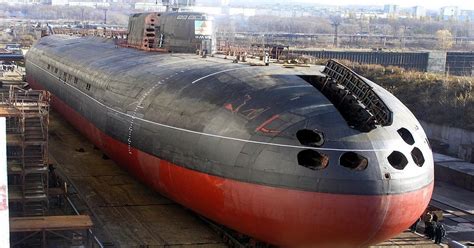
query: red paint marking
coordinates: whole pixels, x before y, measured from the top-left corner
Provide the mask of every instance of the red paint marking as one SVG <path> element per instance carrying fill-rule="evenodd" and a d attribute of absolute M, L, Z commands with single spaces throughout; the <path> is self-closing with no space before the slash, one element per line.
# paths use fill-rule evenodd
<path fill-rule="evenodd" d="M 240 109 L 247 104 L 248 101 L 252 99 L 253 98 L 249 95 L 247 93 L 244 97 L 244 100 L 242 104 L 237 107 L 234 111 L 235 112 L 239 112 Z"/>
<path fill-rule="evenodd" d="M 269 109 L 271 108 L 267 107 L 266 108 L 254 109 L 250 109 L 244 110 L 241 112 L 243 116 L 247 118 L 248 120 L 252 120 L 254 119 Z"/>
<path fill-rule="evenodd" d="M 279 118 L 279 115 L 275 115 L 265 121 L 259 126 L 255 129 L 256 132 L 261 131 L 259 132 L 275 134 L 281 132 L 277 130 L 268 129 L 264 127 L 266 126 L 278 118 Z"/>
<path fill-rule="evenodd" d="M 104 133 L 62 101 L 54 96 L 52 104 L 59 113 L 115 161 L 152 188 L 200 214 L 240 232 L 272 244 L 290 247 L 359 247 L 379 243 L 400 233 L 407 228 L 423 213 L 429 202 L 433 188 L 433 183 L 425 187 L 411 192 L 392 195 L 344 195 L 303 191 L 247 183 L 190 170 L 141 151 L 132 147 L 133 156 L 128 155 L 128 145 L 116 140 Z M 34 87 L 39 88 L 30 78 L 29 83 Z"/>
<path fill-rule="evenodd" d="M 233 112 L 234 112 L 232 104 L 228 103 L 230 104 L 225 104 L 224 107 L 225 108 L 230 111 Z"/>
<path fill-rule="evenodd" d="M 248 120 L 252 120 L 259 116 L 261 114 L 271 108 L 267 107 L 266 108 L 253 109 L 249 109 L 243 110 L 239 113 Z M 236 109 L 234 111 L 233 105 L 230 103 L 226 103 L 228 104 L 224 104 L 224 108 L 228 110 L 233 113 L 234 113 L 238 112 L 243 105 L 241 105 Z"/>
<path fill-rule="evenodd" d="M 1 185 L 0 188 L 0 211 L 3 211 L 8 209 L 8 201 L 6 193 L 7 192 L 6 189 L 7 186 L 5 185 Z"/>

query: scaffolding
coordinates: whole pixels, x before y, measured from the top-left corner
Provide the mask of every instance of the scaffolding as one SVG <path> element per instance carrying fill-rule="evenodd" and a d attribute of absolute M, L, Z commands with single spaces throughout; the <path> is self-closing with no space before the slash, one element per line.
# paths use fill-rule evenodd
<path fill-rule="evenodd" d="M 9 189 L 10 216 L 42 216 L 46 215 L 48 207 L 48 141 L 49 107 L 50 95 L 48 91 L 34 90 L 27 90 L 14 86 L 10 86 L 8 90 L 0 92 L 0 116 L 6 117 L 7 145 L 7 161 Z"/>

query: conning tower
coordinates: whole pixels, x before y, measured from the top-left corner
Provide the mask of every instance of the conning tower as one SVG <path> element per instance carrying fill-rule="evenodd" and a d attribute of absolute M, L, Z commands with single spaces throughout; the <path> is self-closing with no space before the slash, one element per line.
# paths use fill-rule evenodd
<path fill-rule="evenodd" d="M 127 41 L 128 45 L 142 50 L 155 51 L 161 51 L 177 53 L 193 53 L 197 50 L 205 51 L 209 55 L 213 50 L 214 39 L 213 30 L 213 23 L 211 18 L 205 14 L 196 12 L 155 12 L 151 13 L 139 13 L 131 15 L 129 20 L 128 35 Z"/>

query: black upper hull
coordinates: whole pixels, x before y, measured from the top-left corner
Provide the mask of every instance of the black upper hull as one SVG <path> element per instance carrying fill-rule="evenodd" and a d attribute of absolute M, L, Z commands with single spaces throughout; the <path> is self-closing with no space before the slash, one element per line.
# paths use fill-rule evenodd
<path fill-rule="evenodd" d="M 116 48 L 112 42 L 95 38 L 72 38 L 53 36 L 42 39 L 28 52 L 26 64 L 28 76 L 34 79 L 108 135 L 132 147 L 192 170 L 244 182 L 308 191 L 341 194 L 372 195 L 396 194 L 413 191 L 428 186 L 433 180 L 432 157 L 420 125 L 410 112 L 391 94 L 370 82 L 374 89 L 394 112 L 392 125 L 378 128 L 366 133 L 351 128 L 331 102 L 318 90 L 298 75 L 321 75 L 319 71 L 323 67 L 292 69 L 285 69 L 279 66 L 253 67 L 218 58 L 203 59 L 194 55 L 149 53 L 127 48 Z M 397 132 L 403 126 L 413 133 L 417 145 L 425 154 L 426 164 L 421 167 L 411 162 L 403 171 L 391 167 L 386 158 L 395 150 L 405 152 L 408 158 L 412 147 L 406 145 Z M 330 164 L 324 170 L 314 170 L 298 165 L 297 154 L 305 149 L 314 149 L 328 156 Z M 369 165 L 364 171 L 356 171 L 340 166 L 340 156 L 349 151 L 357 152 L 368 159 Z M 324 133 L 325 141 L 321 147 L 307 147 L 301 144 L 295 134 L 302 129 L 318 130 Z"/>

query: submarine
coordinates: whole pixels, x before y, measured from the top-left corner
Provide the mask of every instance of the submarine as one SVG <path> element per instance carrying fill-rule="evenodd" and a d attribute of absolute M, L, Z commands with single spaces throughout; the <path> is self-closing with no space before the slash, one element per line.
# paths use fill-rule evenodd
<path fill-rule="evenodd" d="M 215 48 L 212 19 L 205 14 L 194 12 L 137 13 L 130 17 L 127 44 L 120 44 L 113 38 L 54 35 L 43 37 L 26 54 L 26 80 L 32 88 L 49 90 L 52 94 L 51 106 L 105 154 L 146 185 L 204 217 L 262 242 L 281 247 L 366 247 L 394 237 L 415 222 L 427 207 L 433 190 L 434 174 L 432 153 L 424 131 L 414 115 L 391 93 L 336 61 L 330 60 L 325 66 L 293 67 L 269 62 L 267 66 L 252 66 L 248 63 L 236 63 L 221 56 L 197 56 L 196 49 L 212 55 Z"/>

